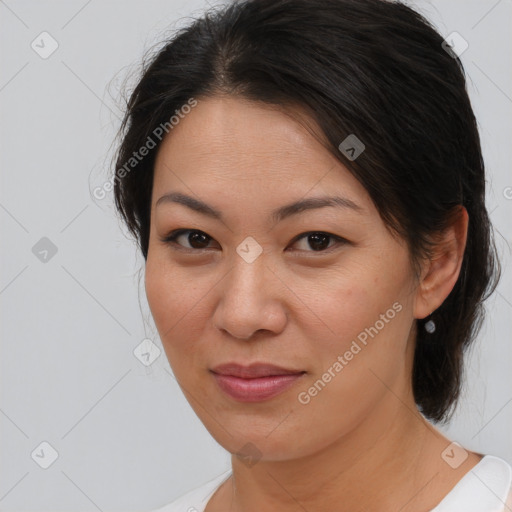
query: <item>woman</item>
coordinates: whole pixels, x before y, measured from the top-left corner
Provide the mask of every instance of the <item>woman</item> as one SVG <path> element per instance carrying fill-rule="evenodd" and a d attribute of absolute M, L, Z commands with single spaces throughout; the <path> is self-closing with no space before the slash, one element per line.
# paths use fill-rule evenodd
<path fill-rule="evenodd" d="M 159 511 L 347 511 L 504 511 L 511 486 L 512 468 L 499 457 L 471 452 L 442 435 L 431 422 L 447 421 L 459 397 L 464 351 L 475 338 L 483 317 L 482 302 L 494 289 L 500 274 L 485 199 L 485 175 L 477 126 L 466 90 L 463 67 L 455 52 L 424 18 L 405 5 L 379 0 L 256 0 L 233 3 L 194 22 L 165 45 L 146 68 L 129 101 L 117 158 L 115 185 L 116 207 L 140 246 L 146 262 L 145 283 L 149 305 L 173 372 L 192 408 L 216 441 L 232 454 L 232 470 L 195 489 Z"/>

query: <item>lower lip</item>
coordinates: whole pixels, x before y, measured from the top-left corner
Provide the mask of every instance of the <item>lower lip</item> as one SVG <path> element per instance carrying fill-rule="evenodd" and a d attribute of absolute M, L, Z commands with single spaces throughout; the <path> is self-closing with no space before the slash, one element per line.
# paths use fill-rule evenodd
<path fill-rule="evenodd" d="M 258 378 L 248 379 L 241 378 L 228 375 L 222 375 L 212 372 L 220 388 L 233 399 L 244 402 L 257 402 L 267 400 L 276 396 L 283 392 L 292 386 L 304 373 L 297 374 L 279 375 Z"/>

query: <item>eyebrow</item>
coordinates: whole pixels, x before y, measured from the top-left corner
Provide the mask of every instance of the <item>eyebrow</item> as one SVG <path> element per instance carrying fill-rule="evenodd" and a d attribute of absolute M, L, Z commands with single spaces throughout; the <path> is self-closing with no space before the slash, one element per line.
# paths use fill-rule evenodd
<path fill-rule="evenodd" d="M 338 196 L 324 196 L 320 197 L 303 199 L 278 208 L 272 212 L 271 217 L 275 224 L 289 217 L 307 210 L 316 209 L 326 207 L 335 207 L 354 210 L 359 213 L 363 213 L 363 208 L 355 203 L 350 199 Z M 207 204 L 202 201 L 187 195 L 177 192 L 172 192 L 164 195 L 156 201 L 155 208 L 162 204 L 169 203 L 177 203 L 185 206 L 199 213 L 218 220 L 223 220 L 222 212 Z"/>

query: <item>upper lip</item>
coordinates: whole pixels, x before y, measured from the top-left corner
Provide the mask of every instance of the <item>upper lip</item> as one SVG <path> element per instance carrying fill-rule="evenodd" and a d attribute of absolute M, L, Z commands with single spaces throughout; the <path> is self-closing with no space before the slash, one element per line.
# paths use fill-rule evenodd
<path fill-rule="evenodd" d="M 211 370 L 215 373 L 223 375 L 228 375 L 241 378 L 254 378 L 270 376 L 305 373 L 305 370 L 288 369 L 275 365 L 263 363 L 255 363 L 245 366 L 231 361 L 230 363 L 222 364 L 215 367 Z"/>

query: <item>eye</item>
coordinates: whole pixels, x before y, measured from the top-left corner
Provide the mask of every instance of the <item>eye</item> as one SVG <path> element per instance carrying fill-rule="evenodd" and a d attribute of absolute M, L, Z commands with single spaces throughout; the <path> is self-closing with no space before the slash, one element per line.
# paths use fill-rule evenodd
<path fill-rule="evenodd" d="M 314 251 L 309 251 L 305 248 L 306 252 L 330 252 L 330 250 L 334 245 L 348 243 L 347 240 L 335 235 L 329 233 L 323 232 L 308 232 L 302 234 L 295 238 L 294 243 L 300 241 L 304 240 L 307 242 L 304 245 L 311 247 Z M 329 241 L 335 241 L 331 246 L 329 243 Z"/>
<path fill-rule="evenodd" d="M 206 249 L 209 241 L 213 239 L 203 232 L 198 230 L 179 229 L 172 232 L 161 240 L 166 243 L 179 246 L 184 249 L 187 249 L 192 251 L 197 250 Z M 185 239 L 189 245 L 189 247 L 184 246 L 176 241 L 181 238 Z"/>
<path fill-rule="evenodd" d="M 196 252 L 200 250 L 207 249 L 209 242 L 213 240 L 210 236 L 203 232 L 198 230 L 186 229 L 173 230 L 169 235 L 161 239 L 162 242 L 176 246 L 179 249 L 187 250 L 191 252 Z M 308 251 L 308 249 L 300 249 L 309 252 L 329 252 L 332 247 L 337 244 L 344 244 L 349 242 L 338 236 L 324 232 L 308 232 L 300 235 L 293 240 L 294 244 L 305 239 L 306 245 L 314 250 Z M 181 237 L 188 245 L 187 247 L 178 242 Z M 335 242 L 332 244 L 328 243 L 331 241 Z"/>

